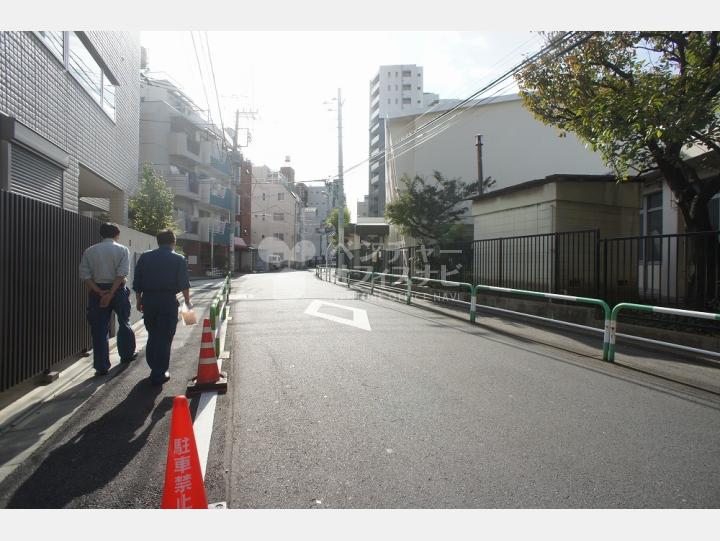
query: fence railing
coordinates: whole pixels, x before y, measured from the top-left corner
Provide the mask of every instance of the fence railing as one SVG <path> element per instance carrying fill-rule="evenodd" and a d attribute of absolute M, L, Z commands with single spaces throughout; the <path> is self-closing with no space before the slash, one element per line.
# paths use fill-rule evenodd
<path fill-rule="evenodd" d="M 638 302 L 647 304 L 717 310 L 720 303 L 718 296 L 718 270 L 720 266 L 719 232 L 691 233 L 600 239 L 599 244 L 598 294 L 612 304 L 619 302 Z"/>
<path fill-rule="evenodd" d="M 389 249 L 372 249 L 365 247 L 353 251 L 348 261 L 348 268 L 360 270 L 484 284 L 493 286 L 558 294 L 600 298 L 612 305 L 622 301 L 715 311 L 720 310 L 720 232 L 711 232 L 642 236 L 601 239 L 597 230 L 579 231 L 488 239 L 437 246 L 417 246 Z"/>
<path fill-rule="evenodd" d="M 220 333 L 223 323 L 227 318 L 227 306 L 231 289 L 231 275 L 229 272 L 226 276 L 220 289 L 211 302 L 210 311 L 210 323 L 214 341 L 216 357 L 220 355 Z"/>
<path fill-rule="evenodd" d="M 470 323 L 476 322 L 477 296 L 480 291 L 488 291 L 518 296 L 525 296 L 594 306 L 601 309 L 603 314 L 603 325 L 602 360 L 614 363 L 615 357 L 617 337 L 620 336 L 684 351 L 719 358 L 720 353 L 663 341 L 633 336 L 622 335 L 617 332 L 619 312 L 625 310 L 672 315 L 685 318 L 720 321 L 720 313 L 715 313 L 685 310 L 670 307 L 646 305 L 621 302 L 611 310 L 609 305 L 602 299 L 548 293 L 491 286 L 480 284 L 475 285 L 453 281 L 418 278 L 409 276 L 341 268 L 335 270 L 335 276 L 351 288 L 353 282 L 351 277 L 359 275 L 363 277 L 356 280 L 355 284 L 364 283 L 370 287 L 370 296 L 375 293 L 376 278 L 384 279 L 390 278 L 396 281 L 387 289 L 398 290 L 395 286 L 405 282 L 404 295 L 406 304 L 412 304 L 413 290 L 412 283 L 435 284 L 457 288 L 468 288 L 471 297 L 470 308 Z M 572 324 L 548 317 L 529 316 L 534 318 L 565 325 L 599 331 L 601 330 L 585 325 Z M 318 278 L 330 281 L 329 275 L 321 270 L 315 272 Z M 418 296 L 423 295 L 415 291 Z"/>
<path fill-rule="evenodd" d="M 91 347 L 92 339 L 86 319 L 87 291 L 78 274 L 78 267 L 84 250 L 100 240 L 100 222 L 48 204 L 5 191 L 0 191 L 0 392 L 51 369 L 63 360 Z"/>

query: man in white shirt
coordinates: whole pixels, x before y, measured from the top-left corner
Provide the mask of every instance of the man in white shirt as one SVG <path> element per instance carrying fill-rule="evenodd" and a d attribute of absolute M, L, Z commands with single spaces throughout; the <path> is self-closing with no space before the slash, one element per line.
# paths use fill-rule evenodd
<path fill-rule="evenodd" d="M 91 327 L 93 342 L 94 366 L 97 375 L 106 375 L 110 368 L 108 337 L 111 315 L 114 310 L 118 320 L 117 349 L 124 364 L 137 358 L 135 336 L 129 322 L 131 308 L 130 301 L 130 291 L 125 285 L 129 271 L 129 249 L 118 243 L 120 231 L 116 224 L 104 223 L 99 230 L 103 241 L 86 249 L 79 266 L 80 276 L 89 290 L 87 313 L 87 319 Z"/>

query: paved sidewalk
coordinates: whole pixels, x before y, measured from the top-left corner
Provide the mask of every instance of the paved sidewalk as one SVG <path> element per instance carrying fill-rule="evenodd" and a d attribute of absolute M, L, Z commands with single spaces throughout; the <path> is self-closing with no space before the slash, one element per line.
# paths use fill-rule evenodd
<path fill-rule="evenodd" d="M 115 338 L 110 339 L 110 354 L 111 370 L 107 376 L 99 377 L 94 375 L 92 352 L 60 372 L 57 380 L 50 384 L 31 387 L 27 385 L 23 388 L 26 392 L 0 410 L 0 483 L 8 476 L 59 429 L 77 410 L 106 385 L 113 385 L 113 380 L 127 370 L 139 365 L 148 371 L 144 352 L 147 336 L 142 320 L 133 323 L 138 359 L 126 365 L 121 363 L 116 347 Z M 217 288 L 218 280 L 192 280 L 191 291 L 199 320 L 207 316 L 210 300 Z M 180 354 L 184 335 L 191 333 L 197 327 L 185 327 L 179 322 L 176 337 L 173 343 L 173 356 Z"/>

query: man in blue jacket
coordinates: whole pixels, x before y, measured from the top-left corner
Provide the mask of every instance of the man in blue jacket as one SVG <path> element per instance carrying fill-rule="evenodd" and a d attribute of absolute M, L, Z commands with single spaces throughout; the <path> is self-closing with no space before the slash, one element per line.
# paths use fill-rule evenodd
<path fill-rule="evenodd" d="M 166 230 L 157 234 L 158 249 L 142 253 L 136 265 L 133 283 L 138 310 L 143 312 L 144 325 L 148 332 L 146 351 L 147 362 L 151 370 L 150 380 L 153 385 L 161 385 L 170 379 L 169 366 L 171 348 L 178 320 L 178 302 L 176 296 L 178 292 L 182 292 L 186 305 L 191 307 L 187 266 L 184 257 L 174 252 L 176 238 L 172 230 Z"/>

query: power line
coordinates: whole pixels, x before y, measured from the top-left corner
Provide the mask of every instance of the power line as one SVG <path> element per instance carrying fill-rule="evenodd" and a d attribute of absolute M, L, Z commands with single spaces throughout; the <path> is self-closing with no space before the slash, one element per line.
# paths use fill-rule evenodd
<path fill-rule="evenodd" d="M 223 137 L 223 144 L 225 141 L 225 131 L 219 97 L 213 65 L 212 56 L 210 48 L 209 39 L 207 31 L 204 32 L 207 48 L 207 54 L 210 64 L 213 85 L 217 103 L 218 107 L 218 111 Z"/>
<path fill-rule="evenodd" d="M 423 130 L 427 130 L 431 125 L 439 122 L 447 117 L 480 95 L 495 87 L 514 75 L 526 66 L 549 54 L 575 36 L 579 32 L 567 32 L 518 64 L 452 107 L 408 134 L 400 141 L 375 155 L 363 160 L 343 172 L 347 173 L 367 163 L 377 162 L 383 159 L 389 152 L 397 150 L 409 144 L 416 137 L 425 137 Z M 586 33 L 586 35 L 559 53 L 561 56 L 589 39 L 592 33 Z M 425 138 L 422 142 L 426 142 L 439 133 L 435 133 L 429 137 Z M 464 109 L 469 109 L 480 104 L 476 103 Z"/>

